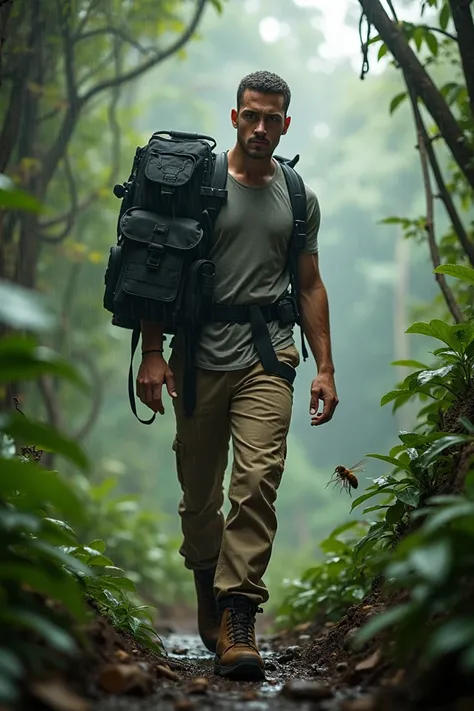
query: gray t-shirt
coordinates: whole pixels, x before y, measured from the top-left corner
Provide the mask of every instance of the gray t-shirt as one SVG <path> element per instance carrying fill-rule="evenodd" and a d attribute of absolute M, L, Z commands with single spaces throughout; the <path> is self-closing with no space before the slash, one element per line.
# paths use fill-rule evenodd
<path fill-rule="evenodd" d="M 276 162 L 276 170 L 269 183 L 261 187 L 246 186 L 240 183 L 229 174 L 227 182 L 228 200 L 220 212 L 215 228 L 214 237 L 209 259 L 214 262 L 216 271 L 214 290 L 214 299 L 217 303 L 231 305 L 250 303 L 269 304 L 277 300 L 289 286 L 289 275 L 287 265 L 288 243 L 292 233 L 293 223 L 291 204 L 282 167 Z M 250 324 L 208 323 L 203 327 L 196 354 L 196 366 L 212 370 L 238 370 L 252 365 L 259 360 L 252 338 Z M 314 255 L 318 250 L 318 234 L 320 223 L 320 209 L 316 194 L 306 185 L 307 200 L 307 235 L 305 251 Z M 288 346 L 294 342 L 291 326 L 281 328 L 278 322 L 270 322 L 268 326 L 273 346 L 277 350 Z"/>

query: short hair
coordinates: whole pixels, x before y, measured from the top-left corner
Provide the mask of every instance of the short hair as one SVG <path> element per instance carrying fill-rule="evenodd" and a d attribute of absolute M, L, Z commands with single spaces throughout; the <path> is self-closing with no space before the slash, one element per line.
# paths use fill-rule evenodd
<path fill-rule="evenodd" d="M 286 115 L 291 99 L 291 92 L 287 83 L 277 74 L 266 71 L 258 71 L 245 76 L 240 83 L 237 92 L 237 109 L 239 110 L 241 105 L 244 92 L 247 90 L 255 91 L 267 94 L 271 93 L 283 95 L 283 106 Z"/>

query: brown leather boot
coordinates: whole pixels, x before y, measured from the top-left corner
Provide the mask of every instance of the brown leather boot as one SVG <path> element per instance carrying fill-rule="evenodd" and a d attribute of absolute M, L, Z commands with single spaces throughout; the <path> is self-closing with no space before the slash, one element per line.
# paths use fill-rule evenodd
<path fill-rule="evenodd" d="M 217 606 L 213 589 L 214 579 L 216 568 L 205 570 L 194 570 L 194 579 L 197 597 L 198 611 L 198 630 L 203 643 L 209 651 L 216 652 L 216 647 L 222 615 Z"/>
<path fill-rule="evenodd" d="M 217 648 L 215 660 L 215 673 L 223 677 L 238 680 L 259 680 L 265 678 L 263 661 L 258 650 L 255 637 L 255 614 L 262 611 L 245 596 L 234 596 L 230 601 L 225 603 L 217 644 Z"/>

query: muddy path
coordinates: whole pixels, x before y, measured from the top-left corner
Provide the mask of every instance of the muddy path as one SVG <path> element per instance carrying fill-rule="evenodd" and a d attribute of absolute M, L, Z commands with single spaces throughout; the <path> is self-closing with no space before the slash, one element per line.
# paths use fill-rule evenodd
<path fill-rule="evenodd" d="M 305 650 L 313 639 L 307 634 L 301 634 L 290 640 L 274 635 L 260 635 L 257 640 L 265 663 L 266 679 L 262 682 L 231 682 L 215 676 L 213 670 L 213 655 L 207 652 L 196 634 L 173 633 L 162 637 L 168 657 L 164 663 L 176 675 L 174 679 L 161 678 L 153 692 L 144 696 L 107 694 L 101 694 L 93 707 L 93 711 L 185 711 L 212 709 L 216 711 L 265 711 L 269 709 L 277 711 L 286 711 L 297 708 L 306 711 L 312 709 L 320 711 L 369 711 L 373 708 L 366 689 L 356 686 L 342 687 L 328 675 L 329 669 L 306 663 Z"/>

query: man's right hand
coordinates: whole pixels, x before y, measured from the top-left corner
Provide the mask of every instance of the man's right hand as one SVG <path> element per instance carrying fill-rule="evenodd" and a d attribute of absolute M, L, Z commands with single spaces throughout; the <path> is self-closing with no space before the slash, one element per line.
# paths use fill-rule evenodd
<path fill-rule="evenodd" d="M 162 392 L 163 384 L 165 384 L 169 395 L 173 398 L 177 397 L 174 376 L 162 354 L 158 353 L 150 353 L 144 355 L 137 375 L 136 386 L 136 394 L 141 401 L 154 412 L 158 412 L 164 414 L 164 408 L 162 400 Z"/>

